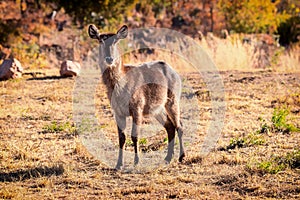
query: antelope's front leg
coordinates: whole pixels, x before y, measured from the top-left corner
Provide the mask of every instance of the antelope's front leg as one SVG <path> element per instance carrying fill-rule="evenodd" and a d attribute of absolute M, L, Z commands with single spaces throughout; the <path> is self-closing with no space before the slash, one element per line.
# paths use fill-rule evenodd
<path fill-rule="evenodd" d="M 116 117 L 118 128 L 119 147 L 119 152 L 118 159 L 116 167 L 118 170 L 122 168 L 124 162 L 123 159 L 123 154 L 124 148 L 126 137 L 124 133 L 124 131 L 126 127 L 126 118 Z"/>

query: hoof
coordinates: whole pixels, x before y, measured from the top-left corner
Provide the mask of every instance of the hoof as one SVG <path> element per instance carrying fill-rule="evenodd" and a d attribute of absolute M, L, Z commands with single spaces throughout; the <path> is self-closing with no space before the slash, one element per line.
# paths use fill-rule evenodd
<path fill-rule="evenodd" d="M 135 166 L 138 165 L 139 161 L 139 157 L 135 157 L 134 160 L 134 164 Z"/>
<path fill-rule="evenodd" d="M 124 165 L 118 164 L 117 164 L 115 168 L 117 170 L 122 170 L 123 166 Z"/>
<path fill-rule="evenodd" d="M 166 156 L 165 159 L 164 159 L 167 164 L 169 164 L 171 162 L 172 158 L 172 156 Z"/>
<path fill-rule="evenodd" d="M 184 160 L 185 154 L 184 152 L 179 158 L 179 162 L 182 162 Z"/>

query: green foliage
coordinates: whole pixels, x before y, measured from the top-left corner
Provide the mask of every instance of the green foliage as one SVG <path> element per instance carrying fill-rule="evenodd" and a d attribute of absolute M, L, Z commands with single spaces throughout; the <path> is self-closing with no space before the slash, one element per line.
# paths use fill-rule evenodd
<path fill-rule="evenodd" d="M 261 133 L 265 133 L 269 134 L 271 132 L 278 132 L 285 133 L 296 132 L 300 132 L 300 128 L 294 127 L 296 126 L 292 124 L 287 122 L 288 120 L 289 110 L 284 108 L 280 108 L 282 109 L 274 109 L 274 111 L 271 119 L 271 123 L 270 125 L 263 119 L 259 118 L 262 122 L 261 128 L 256 132 Z"/>
<path fill-rule="evenodd" d="M 271 57 L 271 66 L 278 66 L 278 65 L 280 61 L 281 56 L 284 54 L 285 50 L 285 48 L 283 47 L 279 47 L 281 48 L 277 48 L 274 52 Z"/>
<path fill-rule="evenodd" d="M 294 125 L 287 122 L 287 116 L 289 115 L 289 111 L 286 109 L 275 109 L 273 113 L 273 115 L 271 119 L 271 125 L 268 125 L 264 119 L 259 118 L 262 122 L 261 128 L 253 133 L 248 134 L 244 137 L 240 137 L 231 139 L 229 145 L 224 148 L 221 148 L 221 150 L 228 150 L 238 148 L 242 148 L 251 146 L 262 145 L 266 142 L 262 133 L 266 133 L 268 134 L 273 131 L 274 132 L 290 133 L 291 132 L 300 132 L 300 128 L 295 127 Z"/>
<path fill-rule="evenodd" d="M 277 32 L 280 36 L 280 37 L 279 41 L 281 45 L 288 45 L 291 43 L 295 43 L 299 41 L 298 34 L 299 36 L 299 31 L 297 27 L 298 24 L 300 24 L 300 17 L 296 16 L 293 16 L 286 21 L 282 22 L 278 28 Z M 300 12 L 299 13 L 300 15 Z"/>
<path fill-rule="evenodd" d="M 245 147 L 245 138 L 232 138 L 230 141 L 229 145 L 226 147 L 226 150 L 232 149 Z"/>
<path fill-rule="evenodd" d="M 243 137 L 235 138 L 231 139 L 229 145 L 223 149 L 221 150 L 228 150 L 238 148 L 242 148 L 251 146 L 262 145 L 266 142 L 262 135 L 256 132 L 254 133 L 248 134 L 247 136 Z"/>
<path fill-rule="evenodd" d="M 19 35 L 19 32 L 17 28 L 16 30 L 17 24 L 17 23 L 13 21 L 1 21 L 1 18 L 0 20 L 0 44 L 7 44 L 10 36 L 15 36 Z"/>
<path fill-rule="evenodd" d="M 128 15 L 130 11 L 136 3 L 136 0 L 124 0 L 120 1 L 116 0 L 102 0 L 98 1 L 88 0 L 83 1 L 81 0 L 73 0 L 69 1 L 61 0 L 46 0 L 46 2 L 54 2 L 59 8 L 62 7 L 74 20 L 74 22 L 79 22 L 81 26 L 84 23 L 92 23 L 90 22 L 96 23 L 99 25 L 103 25 L 102 22 L 98 21 L 100 16 L 107 20 L 111 24 L 116 22 L 120 23 L 120 20 L 123 20 L 123 16 Z M 94 19 L 91 17 L 92 13 L 94 13 Z"/>
<path fill-rule="evenodd" d="M 272 123 L 272 127 L 275 131 L 280 132 L 286 133 L 295 132 L 299 132 L 300 130 L 300 129 L 294 126 L 294 125 L 287 122 L 287 116 L 289 115 L 289 111 L 286 109 L 275 109 L 273 113 L 272 120 L 271 118 Z"/>
<path fill-rule="evenodd" d="M 292 152 L 290 152 L 283 156 L 275 156 L 270 158 L 270 159 L 262 161 L 257 163 L 256 167 L 260 172 L 265 173 L 275 174 L 288 168 L 293 169 L 300 169 L 300 150 L 295 150 Z"/>
<path fill-rule="evenodd" d="M 47 59 L 45 54 L 40 53 L 40 48 L 38 44 L 33 40 L 34 41 L 27 42 L 19 41 L 21 42 L 14 43 L 12 44 L 12 48 L 11 46 L 13 56 L 18 59 L 21 63 L 26 63 L 24 64 L 30 66 L 31 69 L 38 68 L 43 68 L 47 67 L 48 63 Z"/>
<path fill-rule="evenodd" d="M 282 23 L 286 21 L 290 16 L 284 12 L 281 13 L 277 12 L 277 5 L 280 1 L 271 1 L 249 0 L 219 0 L 218 6 L 223 13 L 228 24 L 231 29 L 237 32 L 250 33 L 272 33 L 276 31 L 278 26 Z"/>
<path fill-rule="evenodd" d="M 166 138 L 168 137 L 164 138 L 163 143 L 166 144 L 168 143 L 168 138 Z"/>
<path fill-rule="evenodd" d="M 157 16 L 165 9 L 171 11 L 173 2 L 172 1 L 158 0 L 147 0 L 143 1 L 139 1 L 139 3 L 137 3 L 139 9 L 137 10 L 142 10 L 142 13 L 145 13 L 143 12 L 147 11 L 147 7 L 151 9 L 154 13 L 155 17 L 159 17 Z"/>
<path fill-rule="evenodd" d="M 280 36 L 280 37 L 279 41 L 281 45 L 288 45 L 291 43 L 295 43 L 299 41 L 298 34 L 299 36 L 299 28 L 297 28 L 300 23 L 300 4 L 299 0 L 282 0 L 280 4 L 279 10 L 285 11 L 287 13 L 291 16 L 287 21 L 282 22 L 278 28 L 277 32 Z"/>
<path fill-rule="evenodd" d="M 286 168 L 285 165 L 281 164 L 278 163 L 273 160 L 275 159 L 270 159 L 272 160 L 264 161 L 260 162 L 258 165 L 258 169 L 265 173 L 275 174 L 279 172 L 280 171 L 284 170 Z"/>
<path fill-rule="evenodd" d="M 269 134 L 271 130 L 270 126 L 268 125 L 264 119 L 260 119 L 263 123 L 262 122 L 261 128 L 256 132 L 261 133 L 265 133 Z"/>
<path fill-rule="evenodd" d="M 142 138 L 139 140 L 139 144 L 144 145 L 148 144 L 147 143 L 147 138 Z"/>
<path fill-rule="evenodd" d="M 146 145 L 148 143 L 147 138 L 142 138 L 139 140 L 139 144 L 142 145 Z M 131 139 L 127 139 L 126 142 L 126 146 L 133 146 L 133 143 Z"/>
<path fill-rule="evenodd" d="M 132 140 L 131 139 L 127 139 L 125 143 L 126 143 L 126 146 L 132 146 L 133 144 Z"/>
<path fill-rule="evenodd" d="M 278 162 L 281 163 L 282 163 L 293 169 L 300 169 L 300 149 L 298 150 L 296 150 L 291 153 L 288 153 L 285 157 L 281 158 L 278 158 Z"/>
<path fill-rule="evenodd" d="M 51 124 L 47 125 L 43 127 L 43 133 L 50 133 L 67 132 L 71 132 L 71 133 L 75 132 L 76 128 L 69 122 L 61 123 L 55 122 L 57 121 L 52 121 Z"/>

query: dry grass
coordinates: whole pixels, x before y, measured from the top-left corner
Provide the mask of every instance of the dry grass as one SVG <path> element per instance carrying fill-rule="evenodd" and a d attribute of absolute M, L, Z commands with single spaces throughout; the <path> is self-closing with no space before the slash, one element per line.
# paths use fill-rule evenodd
<path fill-rule="evenodd" d="M 278 65 L 279 65 L 278 70 L 279 71 L 298 71 L 298 73 L 300 69 L 299 65 L 300 67 L 300 44 L 298 44 L 288 50 L 282 53 L 284 54 L 280 55 Z"/>
<path fill-rule="evenodd" d="M 253 143 L 239 148 L 217 150 L 228 145 L 233 138 L 249 138 L 253 133 L 261 128 L 263 122 L 258 118 L 265 119 L 269 124 L 275 107 L 281 107 L 288 106 L 291 111 L 288 121 L 300 127 L 299 115 L 300 109 L 299 101 L 300 85 L 299 75 L 295 73 L 279 73 L 271 71 L 242 72 L 229 70 L 221 72 L 225 87 L 227 108 L 223 132 L 216 149 L 204 158 L 198 153 L 211 119 L 211 104 L 209 94 L 201 76 L 189 67 L 185 71 L 186 62 L 172 56 L 157 52 L 154 57 L 158 59 L 166 59 L 180 72 L 184 79 L 184 84 L 190 86 L 192 90 L 184 91 L 198 94 L 200 119 L 196 133 L 200 138 L 199 142 L 188 146 L 188 156 L 185 162 L 180 164 L 175 160 L 169 165 L 164 165 L 150 171 L 133 170 L 129 172 L 113 170 L 91 156 L 81 143 L 74 128 L 72 118 L 72 92 L 76 80 L 71 78 L 61 79 L 57 77 L 58 70 L 45 70 L 43 75 L 34 79 L 28 75 L 19 80 L 0 81 L 0 197 L 4 199 L 93 199 L 97 198 L 104 199 L 169 199 L 173 198 L 188 199 L 260 199 L 264 198 L 277 199 L 298 199 L 300 193 L 299 189 L 300 179 L 299 168 L 292 168 L 288 167 L 274 174 L 261 171 L 260 164 L 265 161 L 272 161 L 273 155 L 283 157 L 300 147 L 299 133 L 293 132 L 286 134 L 275 132 L 263 133 L 259 136 L 265 142 L 257 144 L 253 141 L 257 138 L 250 138 Z M 100 83 L 96 93 L 96 100 L 97 116 L 101 127 L 113 142 L 117 143 L 116 126 L 102 85 Z M 160 130 L 154 136 L 142 142 L 145 149 L 151 149 L 152 145 L 164 139 L 167 134 Z M 131 150 L 129 142 L 127 150 Z M 152 58 L 145 56 L 144 60 Z"/>
<path fill-rule="evenodd" d="M 292 48 L 286 49 L 282 47 L 278 47 L 274 45 L 264 45 L 262 42 L 264 41 L 254 41 L 254 40 L 250 43 L 242 43 L 243 35 L 233 35 L 226 39 L 222 39 L 215 37 L 211 37 L 203 38 L 199 43 L 210 56 L 214 61 L 216 65 L 221 70 L 242 70 L 246 71 L 253 70 L 253 68 L 269 68 L 276 71 L 281 72 L 299 72 L 300 60 L 300 49 L 299 44 L 294 45 Z"/>
<path fill-rule="evenodd" d="M 274 44 L 265 44 L 263 40 L 254 39 L 249 43 L 243 41 L 244 35 L 240 34 L 236 34 L 224 39 L 213 36 L 213 35 L 194 40 L 197 43 L 188 43 L 186 48 L 193 49 L 190 45 L 199 44 L 202 48 L 209 56 L 212 59 L 219 70 L 241 70 L 245 71 L 267 69 L 279 72 L 300 72 L 300 44 L 298 43 L 288 48 L 279 47 Z M 189 63 L 189 57 L 187 61 L 182 58 L 178 59 L 178 55 L 175 53 L 171 53 L 167 51 L 155 49 L 154 53 L 149 55 L 145 54 L 137 57 L 135 54 L 129 54 L 125 56 L 126 63 L 137 63 L 151 61 L 154 59 L 160 60 L 164 60 L 169 63 L 171 63 L 174 68 L 181 71 L 182 73 L 196 71 Z M 178 44 L 172 44 L 172 48 L 178 53 L 182 55 L 186 55 L 185 52 L 188 49 L 183 49 L 179 41 Z M 201 69 L 206 67 L 202 66 Z M 250 37 L 255 37 L 254 35 Z"/>

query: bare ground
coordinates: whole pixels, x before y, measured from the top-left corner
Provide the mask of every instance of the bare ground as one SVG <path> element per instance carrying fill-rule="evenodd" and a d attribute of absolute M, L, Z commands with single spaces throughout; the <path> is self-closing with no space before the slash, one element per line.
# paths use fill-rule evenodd
<path fill-rule="evenodd" d="M 0 83 L 0 197 L 6 199 L 123 199 L 170 199 L 174 198 L 183 199 L 300 199 L 300 173 L 299 168 L 287 167 L 275 173 L 266 172 L 258 165 L 263 161 L 268 161 L 275 156 L 284 156 L 293 151 L 299 149 L 300 139 L 298 132 L 283 133 L 271 130 L 265 133 L 259 133 L 252 142 L 239 148 L 228 148 L 234 138 L 244 138 L 262 128 L 263 120 L 269 125 L 275 108 L 280 107 L 287 107 L 290 111 L 288 121 L 300 128 L 299 114 L 300 110 L 300 78 L 298 73 L 278 73 L 270 71 L 243 72 L 237 71 L 225 71 L 221 72 L 225 87 L 226 105 L 225 123 L 222 134 L 215 150 L 205 157 L 199 155 L 199 144 L 190 144 L 188 155 L 184 163 L 178 163 L 177 158 L 169 165 L 162 166 L 150 171 L 117 171 L 105 165 L 89 154 L 81 143 L 73 123 L 72 114 L 72 95 L 75 79 L 70 78 L 62 79 L 56 76 L 54 72 L 46 72 L 47 76 L 34 78 L 26 76 L 19 80 L 4 81 Z M 197 134 L 203 139 L 211 118 L 211 106 L 209 93 L 200 75 L 196 73 L 187 73 L 183 75 L 187 84 L 192 87 L 199 100 L 200 119 Z M 100 125 L 116 144 L 117 138 L 115 125 L 102 84 L 96 92 L 96 100 L 97 115 Z M 150 148 L 156 144 L 161 144 L 161 148 L 165 148 L 163 141 L 166 136 L 164 132 L 158 132 L 162 135 L 147 140 L 141 147 L 145 150 L 150 149 L 154 152 L 157 148 Z M 130 142 L 126 146 L 130 150 Z"/>

